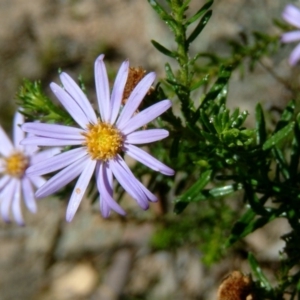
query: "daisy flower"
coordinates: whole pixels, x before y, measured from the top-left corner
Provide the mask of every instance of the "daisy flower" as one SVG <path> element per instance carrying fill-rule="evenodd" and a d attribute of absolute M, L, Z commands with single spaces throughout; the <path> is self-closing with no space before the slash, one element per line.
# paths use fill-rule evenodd
<path fill-rule="evenodd" d="M 20 127 L 24 122 L 24 116 L 18 112 L 14 115 L 13 128 L 13 144 L 0 125 L 0 212 L 2 217 L 6 222 L 10 222 L 10 208 L 11 208 L 14 218 L 19 225 L 24 225 L 21 209 L 21 199 L 23 199 L 27 208 L 34 214 L 37 210 L 34 194 L 34 188 L 39 188 L 47 181 L 39 176 L 32 176 L 25 173 L 26 169 L 33 164 L 38 162 L 42 159 L 49 157 L 57 153 L 57 148 L 37 152 L 38 147 L 30 145 L 26 146 L 20 145 L 20 141 L 24 139 L 25 135 Z"/>
<path fill-rule="evenodd" d="M 291 4 L 290 4 L 285 7 L 285 8 L 282 14 L 283 19 L 288 23 L 293 26 L 295 26 L 298 30 L 291 31 L 283 34 L 280 40 L 284 43 L 288 43 L 298 41 L 300 41 L 300 9 L 295 6 Z M 292 52 L 289 58 L 289 63 L 292 65 L 296 65 L 300 58 L 300 44 L 298 44 Z"/>
<path fill-rule="evenodd" d="M 164 100 L 157 103 L 140 112 L 136 113 L 137 109 L 155 80 L 155 73 L 150 73 L 143 77 L 130 94 L 123 108 L 121 104 L 129 70 L 129 61 L 123 62 L 116 77 L 112 91 L 110 96 L 109 82 L 104 62 L 104 55 L 100 55 L 95 62 L 95 82 L 100 118 L 96 114 L 85 94 L 67 73 L 60 73 L 60 79 L 64 88 L 55 83 L 50 83 L 50 88 L 80 128 L 54 124 L 26 123 L 22 126 L 23 130 L 34 135 L 23 140 L 22 145 L 57 146 L 77 146 L 72 149 L 55 156 L 29 168 L 26 173 L 36 176 L 60 170 L 40 188 L 35 192 L 38 198 L 52 194 L 79 176 L 69 201 L 66 213 L 66 220 L 70 222 L 75 214 L 94 172 L 97 186 L 100 196 L 100 209 L 103 216 L 107 218 L 112 210 L 124 216 L 125 211 L 113 198 L 113 178 L 114 176 L 128 194 L 135 199 L 141 208 L 148 209 L 148 201 L 157 201 L 157 197 L 146 188 L 133 174 L 123 159 L 123 153 L 127 155 L 156 171 L 169 176 L 174 175 L 173 170 L 135 145 L 148 143 L 160 140 L 168 136 L 168 131 L 161 129 L 155 129 L 139 130 L 146 124 L 152 121 L 171 107 L 171 100 Z"/>

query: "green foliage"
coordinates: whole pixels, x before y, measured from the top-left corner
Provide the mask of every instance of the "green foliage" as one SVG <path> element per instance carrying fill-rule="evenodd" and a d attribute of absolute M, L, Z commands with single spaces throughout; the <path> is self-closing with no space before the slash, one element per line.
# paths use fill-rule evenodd
<path fill-rule="evenodd" d="M 197 248 L 201 253 L 201 259 L 206 265 L 210 265 L 224 256 L 224 245 L 230 226 L 236 216 L 236 214 L 222 199 L 217 201 L 213 202 L 206 202 L 202 204 L 202 210 L 197 210 L 187 211 L 179 216 L 173 216 L 163 221 L 161 225 L 159 225 L 157 231 L 153 236 L 151 242 L 151 246 L 156 249 L 165 250 L 170 250 L 175 251 L 178 247 L 187 246 Z"/>
<path fill-rule="evenodd" d="M 294 101 L 290 102 L 282 113 L 279 121 L 274 125 L 266 124 L 266 113 L 258 103 L 255 110 L 255 127 L 251 128 L 244 125 L 249 112 L 237 109 L 230 111 L 226 104 L 231 75 L 233 71 L 247 64 L 250 71 L 254 69 L 264 56 L 270 56 L 279 49 L 279 36 L 270 36 L 261 32 L 254 32 L 250 38 L 241 34 L 242 41 L 235 40 L 229 41 L 232 51 L 230 57 L 221 57 L 214 53 L 197 53 L 194 57 L 190 57 L 189 47 L 199 36 L 207 24 L 212 14 L 211 8 L 214 1 L 208 1 L 190 18 L 186 17 L 189 1 L 167 1 L 164 8 L 154 0 L 148 1 L 171 30 L 177 45 L 176 49 L 168 49 L 157 42 L 153 41 L 153 45 L 163 54 L 175 60 L 178 67 L 170 63 L 165 64 L 166 77 L 161 88 L 173 92 L 181 106 L 181 122 L 176 122 L 169 116 L 162 116 L 163 120 L 168 123 L 173 136 L 172 163 L 176 170 L 184 174 L 184 181 L 179 181 L 176 186 L 176 197 L 174 211 L 179 214 L 188 209 L 189 204 L 198 205 L 198 210 L 202 211 L 204 204 L 220 201 L 225 196 L 232 196 L 237 191 L 243 191 L 245 206 L 235 223 L 229 225 L 232 229 L 225 245 L 229 247 L 239 240 L 277 218 L 286 218 L 294 231 L 289 235 L 285 236 L 286 246 L 284 250 L 286 257 L 282 262 L 283 269 L 281 273 L 278 286 L 273 288 L 266 278 L 253 255 L 249 255 L 249 263 L 257 280 L 256 286 L 261 299 L 281 299 L 288 289 L 294 289 L 294 296 L 299 292 L 299 274 L 288 276 L 290 269 L 299 263 L 295 238 L 300 233 L 299 218 L 299 156 L 300 146 L 299 114 Z M 177 229 L 172 232 L 171 226 L 161 232 L 160 240 L 165 242 L 164 248 L 183 239 L 188 240 L 188 233 L 181 236 L 179 226 L 173 225 Z M 204 226 L 201 222 L 203 215 L 198 215 L 199 219 L 191 228 L 184 228 L 182 232 L 198 232 L 200 241 L 203 236 L 198 226 Z M 198 23 L 188 36 L 187 30 L 191 24 Z M 204 95 L 199 99 L 199 103 L 192 98 L 200 93 Z"/>
<path fill-rule="evenodd" d="M 28 80 L 24 80 L 23 84 L 20 88 L 16 96 L 18 106 L 22 107 L 21 112 L 30 120 L 38 120 L 46 122 L 67 124 L 68 125 L 73 123 L 72 119 L 66 111 L 59 106 L 55 105 L 42 91 L 41 83 L 38 81 L 32 82 Z"/>

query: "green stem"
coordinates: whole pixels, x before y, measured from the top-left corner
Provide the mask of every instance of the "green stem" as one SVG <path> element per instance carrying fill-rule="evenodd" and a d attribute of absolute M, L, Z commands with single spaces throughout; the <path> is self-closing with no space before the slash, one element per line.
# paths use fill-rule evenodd
<path fill-rule="evenodd" d="M 176 21 L 177 25 L 175 32 L 175 40 L 178 46 L 177 47 L 178 58 L 177 59 L 180 66 L 180 80 L 181 84 L 189 88 L 190 84 L 189 75 L 189 68 L 188 61 L 189 63 L 188 49 L 186 40 L 186 28 L 184 24 L 186 19 L 185 14 L 185 9 L 183 9 L 183 1 L 179 0 L 171 0 L 171 7 L 173 16 L 175 21 Z"/>
<path fill-rule="evenodd" d="M 185 27 L 186 19 L 185 12 L 187 8 L 189 1 L 175 0 L 171 0 L 170 5 L 173 17 L 176 25 L 174 29 L 175 39 L 177 46 L 177 60 L 180 67 L 179 73 L 177 81 L 180 82 L 180 86 L 178 85 L 176 93 L 181 103 L 182 109 L 183 114 L 187 122 L 189 123 L 192 116 L 190 108 L 190 92 L 191 80 L 189 62 L 188 46 L 186 34 L 186 25 Z"/>

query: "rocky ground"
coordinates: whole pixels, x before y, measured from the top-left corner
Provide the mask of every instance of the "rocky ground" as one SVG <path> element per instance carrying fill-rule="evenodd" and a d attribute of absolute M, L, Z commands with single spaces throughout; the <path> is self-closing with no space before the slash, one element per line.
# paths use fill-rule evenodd
<path fill-rule="evenodd" d="M 248 266 L 243 256 L 232 253 L 215 265 L 209 268 L 203 265 L 198 247 L 182 247 L 169 251 L 153 250 L 149 242 L 161 217 L 154 205 L 149 212 L 139 212 L 136 207 L 130 207 L 130 218 L 124 219 L 114 216 L 107 220 L 102 219 L 97 208 L 84 201 L 73 221 L 69 224 L 64 221 L 65 202 L 53 199 L 39 201 L 39 212 L 35 215 L 26 214 L 26 227 L 19 227 L 14 224 L 0 224 L 0 300 L 22 300 L 26 299 L 41 300 L 82 300 L 86 299 L 117 300 L 153 299 L 158 300 L 177 300 L 216 299 L 217 288 L 225 274 L 235 269 L 249 272 Z M 0 0 L 0 122 L 8 130 L 15 107 L 14 96 L 23 78 L 41 79 L 47 89 L 49 81 L 57 80 L 57 68 L 62 68 L 75 76 L 79 73 L 92 82 L 94 58 L 101 53 L 105 53 L 109 67 L 115 70 L 121 61 L 128 57 L 132 65 L 156 71 L 158 75 L 163 74 L 164 57 L 155 51 L 149 41 L 154 39 L 172 47 L 172 40 L 168 30 L 151 9 L 147 1 L 135 0 L 51 0 Z M 272 26 L 272 17 L 278 17 L 287 1 L 281 0 L 215 0 L 213 18 L 203 33 L 202 38 L 195 46 L 199 50 L 224 52 L 229 51 L 224 40 L 235 37 L 239 31 L 265 30 L 276 33 Z M 263 67 L 259 66 L 253 74 L 248 74 L 245 80 L 240 80 L 239 74 L 234 74 L 229 99 L 232 106 L 240 105 L 244 109 L 252 111 L 256 101 L 261 100 L 265 106 L 283 105 L 289 95 L 284 87 Z M 283 247 L 278 237 L 288 230 L 287 225 L 279 222 L 248 237 L 246 242 L 258 257 L 272 265 L 276 265 L 279 250 Z M 281 76 L 296 80 L 299 70 L 288 68 L 286 57 L 291 49 L 287 47 L 272 60 L 266 60 L 264 65 L 274 69 Z M 204 1 L 192 1 L 191 6 L 195 11 Z"/>

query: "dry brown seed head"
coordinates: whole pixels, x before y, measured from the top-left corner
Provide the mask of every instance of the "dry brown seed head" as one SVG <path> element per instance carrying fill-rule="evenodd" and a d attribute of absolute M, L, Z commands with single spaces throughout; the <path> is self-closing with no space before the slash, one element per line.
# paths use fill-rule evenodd
<path fill-rule="evenodd" d="M 225 277 L 218 290 L 218 296 L 217 300 L 255 300 L 254 295 L 254 290 L 253 283 L 251 277 L 247 275 L 243 275 L 240 271 L 234 271 L 229 274 L 229 275 Z"/>

